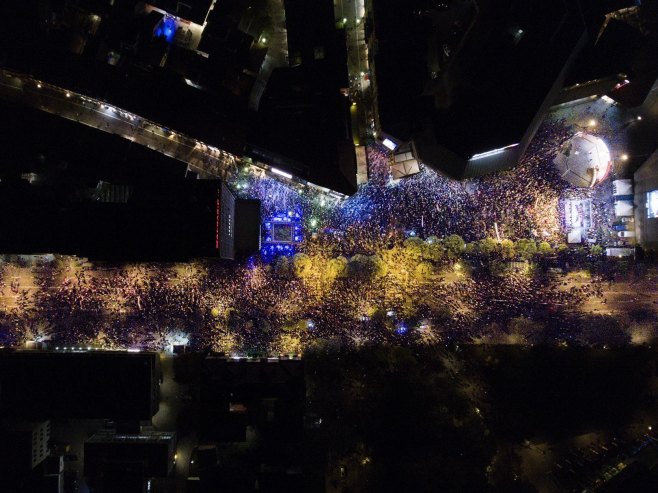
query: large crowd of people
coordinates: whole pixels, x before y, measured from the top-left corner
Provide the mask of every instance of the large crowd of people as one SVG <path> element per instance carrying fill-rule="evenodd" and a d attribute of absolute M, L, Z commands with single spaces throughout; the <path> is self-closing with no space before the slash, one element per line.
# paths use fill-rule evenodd
<path fill-rule="evenodd" d="M 509 321 L 521 316 L 541 327 L 551 326 L 550 336 L 561 341 L 574 338 L 566 314 L 585 299 L 601 295 L 596 277 L 582 289 L 565 291 L 548 278 L 515 271 L 504 275 L 457 276 L 448 282 L 441 274 L 423 282 L 386 275 L 367 279 L 303 279 L 278 274 L 270 260 L 255 258 L 230 266 L 207 261 L 182 265 L 123 265 L 99 267 L 64 258 L 31 267 L 37 287 L 27 290 L 0 276 L 4 296 L 12 291 L 17 302 L 0 307 L 3 344 L 16 344 L 31 338 L 51 339 L 58 344 L 91 344 L 112 347 L 136 346 L 161 349 L 171 342 L 171 334 L 185 334 L 193 346 L 231 352 L 295 352 L 321 338 L 357 345 L 369 342 L 469 341 L 492 332 L 509 333 Z M 556 152 L 572 133 L 565 121 L 549 120 L 543 124 L 517 168 L 458 182 L 428 169 L 394 183 L 389 178 L 390 151 L 372 142 L 367 149 L 371 180 L 345 201 L 307 188 L 283 183 L 249 167 L 240 168 L 229 183 L 239 196 L 261 199 L 264 218 L 285 210 L 301 213 L 306 230 L 299 251 L 330 258 L 380 254 L 402 244 L 408 236 L 442 238 L 456 233 L 470 243 L 484 238 L 545 241 L 554 245 L 565 242 L 561 202 L 568 198 L 585 194 L 559 178 L 552 163 Z M 607 220 L 604 213 L 598 222 Z"/>

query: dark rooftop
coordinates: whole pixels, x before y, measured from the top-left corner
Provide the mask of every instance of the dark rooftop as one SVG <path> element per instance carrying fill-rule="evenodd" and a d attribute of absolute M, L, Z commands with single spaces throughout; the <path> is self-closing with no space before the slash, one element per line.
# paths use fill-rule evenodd
<path fill-rule="evenodd" d="M 213 0 L 186 0 L 182 1 L 174 0 L 151 0 L 146 2 L 176 16 L 196 23 L 202 26 Z"/>
<path fill-rule="evenodd" d="M 476 154 L 521 142 L 529 126 L 537 114 L 585 30 L 579 1 L 548 0 L 542 1 L 515 0 L 460 2 L 435 2 L 416 0 L 402 4 L 389 0 L 374 0 L 376 50 L 374 54 L 380 123 L 384 132 L 404 142 L 425 135 L 416 144 L 417 155 L 423 162 L 457 176 L 462 175 L 467 159 Z"/>
<path fill-rule="evenodd" d="M 158 404 L 157 382 L 159 359 L 157 353 L 139 353 L 94 351 L 70 352 L 14 351 L 4 350 L 0 352 L 0 413 L 5 416 L 27 418 L 78 418 L 149 419 L 157 412 Z"/>

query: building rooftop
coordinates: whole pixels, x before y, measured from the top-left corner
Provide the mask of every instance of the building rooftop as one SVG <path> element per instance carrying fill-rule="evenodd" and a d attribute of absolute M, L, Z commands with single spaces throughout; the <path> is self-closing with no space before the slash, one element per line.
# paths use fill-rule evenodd
<path fill-rule="evenodd" d="M 0 355 L 0 414 L 10 417 L 33 418 L 83 418 L 150 419 L 158 409 L 158 371 L 159 359 L 156 353 L 138 353 L 107 351 L 23 351 L 1 350 Z"/>
<path fill-rule="evenodd" d="M 381 131 L 401 141 L 415 140 L 417 157 L 427 164 L 455 176 L 461 176 L 468 159 L 474 155 L 521 142 L 585 31 L 579 3 L 556 0 L 533 2 L 521 0 L 446 2 L 413 1 L 401 4 L 392 0 L 374 0 L 374 32 L 376 38 L 374 60 Z"/>
<path fill-rule="evenodd" d="M 217 0 L 186 0 L 182 1 L 176 0 L 150 0 L 148 3 L 178 17 L 194 22 L 194 23 L 202 25 L 211 7 L 215 2 Z"/>

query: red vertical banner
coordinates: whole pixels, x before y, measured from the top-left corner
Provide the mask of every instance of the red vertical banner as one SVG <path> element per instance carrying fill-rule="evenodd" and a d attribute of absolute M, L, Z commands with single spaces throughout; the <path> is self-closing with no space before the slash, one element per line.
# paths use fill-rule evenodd
<path fill-rule="evenodd" d="M 220 245 L 220 219 L 221 207 L 220 194 L 221 192 L 219 188 L 217 189 L 216 208 L 216 220 L 215 243 L 215 248 L 219 253 Z"/>

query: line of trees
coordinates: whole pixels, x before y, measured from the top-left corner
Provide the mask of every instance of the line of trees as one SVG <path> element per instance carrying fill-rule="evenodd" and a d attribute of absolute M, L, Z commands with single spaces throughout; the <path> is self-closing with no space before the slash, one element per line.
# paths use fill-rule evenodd
<path fill-rule="evenodd" d="M 563 244 L 554 249 L 548 242 L 524 238 L 514 241 L 507 239 L 500 241 L 489 238 L 467 243 L 458 235 L 450 235 L 444 238 L 432 236 L 424 240 L 417 237 L 411 237 L 396 245 L 387 248 L 383 247 L 378 251 L 370 255 L 358 253 L 348 258 L 343 256 L 329 258 L 316 254 L 299 253 L 291 257 L 279 257 L 273 266 L 275 274 L 280 277 L 305 279 L 315 277 L 331 280 L 338 278 L 350 278 L 370 280 L 401 272 L 421 280 L 431 279 L 438 268 L 463 260 L 488 267 L 495 274 L 505 262 L 521 261 L 526 262 L 557 257 L 575 256 L 574 252 Z M 595 245 L 582 251 L 584 257 L 602 256 L 602 247 Z"/>

